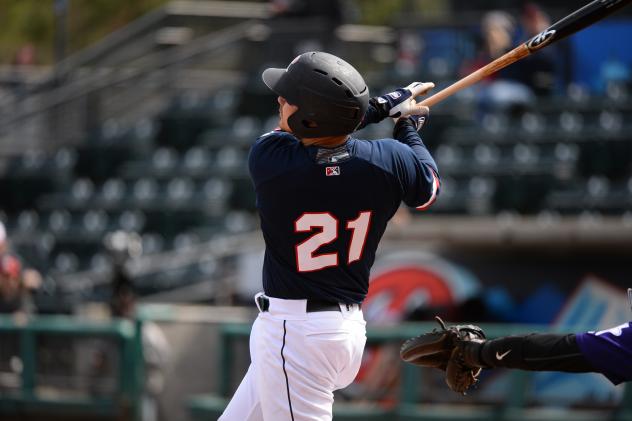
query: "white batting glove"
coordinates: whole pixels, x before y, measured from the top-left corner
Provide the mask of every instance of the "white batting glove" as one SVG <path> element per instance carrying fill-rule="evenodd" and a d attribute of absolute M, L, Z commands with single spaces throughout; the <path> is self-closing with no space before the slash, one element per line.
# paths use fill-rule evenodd
<path fill-rule="evenodd" d="M 419 104 L 415 100 L 416 97 L 428 93 L 435 85 L 431 82 L 414 82 L 406 87 L 398 89 L 385 95 L 376 98 L 376 104 L 384 113 L 393 118 L 397 118 L 423 114 L 428 112 L 428 108 Z"/>

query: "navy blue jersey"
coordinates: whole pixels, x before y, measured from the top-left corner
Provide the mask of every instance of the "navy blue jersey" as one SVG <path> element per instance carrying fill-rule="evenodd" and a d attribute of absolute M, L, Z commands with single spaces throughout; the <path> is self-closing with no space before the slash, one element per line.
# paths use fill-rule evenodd
<path fill-rule="evenodd" d="M 370 269 L 374 261 L 375 253 L 388 221 L 394 214 L 403 200 L 409 206 L 424 208 L 434 201 L 439 189 L 438 169 L 415 129 L 409 122 L 400 122 L 395 126 L 394 137 L 398 138 L 368 141 L 350 138 L 341 146 L 330 148 L 303 145 L 294 135 L 281 131 L 275 131 L 262 135 L 252 147 L 249 156 L 249 168 L 256 192 L 256 198 L 266 250 L 263 268 L 263 284 L 265 295 L 286 299 L 322 299 L 348 303 L 361 303 L 367 294 Z"/>

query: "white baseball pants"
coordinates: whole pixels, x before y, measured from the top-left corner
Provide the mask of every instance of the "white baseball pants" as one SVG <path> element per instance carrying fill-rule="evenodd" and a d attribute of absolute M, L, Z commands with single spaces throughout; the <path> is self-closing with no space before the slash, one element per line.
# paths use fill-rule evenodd
<path fill-rule="evenodd" d="M 269 310 L 260 312 L 252 327 L 250 338 L 251 363 L 245 376 L 219 421 L 332 421 L 333 391 L 348 386 L 354 379 L 359 369 L 366 340 L 365 322 L 359 305 L 340 305 L 340 311 L 330 311 L 306 312 L 306 300 L 287 300 L 270 298 Z"/>

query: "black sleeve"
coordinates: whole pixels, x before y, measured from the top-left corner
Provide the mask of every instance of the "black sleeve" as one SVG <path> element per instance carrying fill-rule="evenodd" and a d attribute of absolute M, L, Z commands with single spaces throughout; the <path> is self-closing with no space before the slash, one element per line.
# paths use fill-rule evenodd
<path fill-rule="evenodd" d="M 510 336 L 487 341 L 480 350 L 481 361 L 490 367 L 502 367 L 536 371 L 556 371 L 580 373 L 597 371 L 584 357 L 579 348 L 574 334 L 530 334 L 526 335 Z"/>
<path fill-rule="evenodd" d="M 384 109 L 378 105 L 376 97 L 369 99 L 369 104 L 364 116 L 360 124 L 356 130 L 360 130 L 364 128 L 368 125 L 378 123 L 387 117 L 388 117 L 388 113 Z"/>

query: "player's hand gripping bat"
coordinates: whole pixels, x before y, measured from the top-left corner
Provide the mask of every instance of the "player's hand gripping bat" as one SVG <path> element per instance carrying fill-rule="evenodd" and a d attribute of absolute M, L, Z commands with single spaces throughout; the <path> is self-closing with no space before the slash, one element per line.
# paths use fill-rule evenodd
<path fill-rule="evenodd" d="M 632 0 L 595 0 L 555 23 L 529 40 L 488 64 L 424 100 L 420 104 L 430 106 L 437 104 L 455 93 L 479 81 L 505 67 L 551 44 L 577 32 L 630 4 Z"/>

